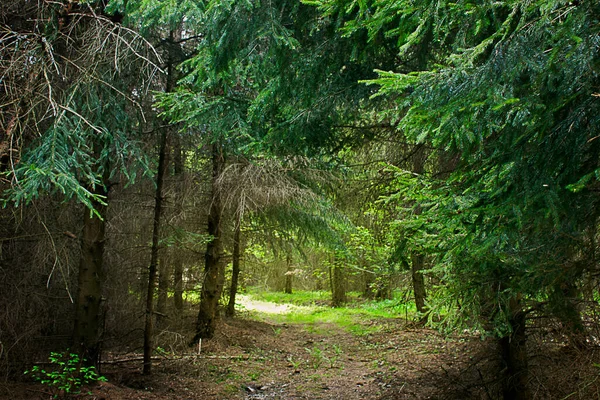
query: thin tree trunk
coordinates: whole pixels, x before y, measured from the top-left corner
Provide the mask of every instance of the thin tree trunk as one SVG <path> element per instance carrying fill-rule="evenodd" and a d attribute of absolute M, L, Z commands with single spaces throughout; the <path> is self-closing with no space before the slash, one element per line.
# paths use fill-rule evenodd
<path fill-rule="evenodd" d="M 499 343 L 503 361 L 506 369 L 506 378 L 504 386 L 503 395 L 504 400 L 528 400 L 532 398 L 531 393 L 528 388 L 528 381 L 529 377 L 527 349 L 526 342 L 527 338 L 526 333 L 526 315 L 523 310 L 518 295 L 509 300 L 509 321 L 512 331 L 510 335 L 500 339 Z"/>
<path fill-rule="evenodd" d="M 148 270 L 148 281 L 146 301 L 146 311 L 143 350 L 144 348 L 143 374 L 147 375 L 151 373 L 152 366 L 151 359 L 153 343 L 154 325 L 154 294 L 155 290 L 159 249 L 160 227 L 161 220 L 163 195 L 162 191 L 167 162 L 167 157 L 168 139 L 167 130 L 164 130 L 161 136 L 158 169 L 156 179 L 156 185 L 154 215 L 150 264 Z"/>
<path fill-rule="evenodd" d="M 367 299 L 371 299 L 375 298 L 375 291 L 373 286 L 374 282 L 374 275 L 369 271 L 363 271 L 362 274 L 364 283 L 363 296 L 363 297 Z"/>
<path fill-rule="evenodd" d="M 424 266 L 424 256 L 416 252 L 412 252 L 411 259 L 412 263 L 411 268 L 412 282 L 416 308 L 419 313 L 424 314 L 428 311 L 425 304 L 426 297 L 426 293 L 425 282 L 424 277 L 421 271 L 423 270 Z"/>
<path fill-rule="evenodd" d="M 241 222 L 241 213 L 238 213 L 238 217 L 236 223 L 234 234 L 233 242 L 232 267 L 232 273 L 228 305 L 226 311 L 226 316 L 233 317 L 235 313 L 235 306 L 236 296 L 238 288 L 238 282 L 240 270 L 240 244 Z"/>
<path fill-rule="evenodd" d="M 179 255 L 175 255 L 173 264 L 174 268 L 174 305 L 175 309 L 179 312 L 183 310 L 183 261 Z"/>
<path fill-rule="evenodd" d="M 151 374 L 152 366 L 151 358 L 152 354 L 154 329 L 154 296 L 157 274 L 157 269 L 162 210 L 164 177 L 167 171 L 169 150 L 169 132 L 172 127 L 166 127 L 161 134 L 160 141 L 159 158 L 156 182 L 155 202 L 150 263 L 148 270 L 148 282 L 146 300 L 146 310 L 143 352 L 144 350 L 143 363 L 143 375 Z M 180 30 L 171 30 L 169 33 L 168 46 L 167 73 L 165 91 L 168 93 L 173 91 L 177 80 L 176 69 L 177 56 L 173 52 L 173 45 L 180 36 Z"/>
<path fill-rule="evenodd" d="M 171 272 L 171 269 L 166 257 L 162 256 L 159 261 L 158 267 L 159 271 L 158 278 L 158 290 L 157 307 L 156 305 L 157 313 L 157 325 L 161 325 L 164 321 L 165 316 L 166 314 L 169 284 Z"/>
<path fill-rule="evenodd" d="M 213 238 L 207 245 L 205 260 L 204 280 L 202 285 L 200 307 L 197 320 L 194 342 L 206 338 L 212 338 L 214 335 L 218 313 L 218 302 L 222 292 L 224 277 L 224 266 L 221 259 L 222 255 L 221 219 L 222 209 L 220 194 L 217 185 L 217 181 L 224 167 L 224 157 L 218 144 L 213 144 L 212 153 L 212 163 L 213 167 L 212 180 L 212 198 L 208 220 L 208 233 Z"/>
<path fill-rule="evenodd" d="M 292 294 L 293 269 L 291 257 L 288 254 L 286 257 L 286 266 L 285 281 L 285 285 L 284 292 L 287 294 Z"/>
<path fill-rule="evenodd" d="M 426 297 L 425 280 L 422 271 L 424 267 L 425 256 L 416 250 L 414 250 L 411 255 L 411 271 L 415 303 L 418 312 L 422 314 L 426 314 L 427 310 L 425 305 Z M 424 149 L 421 147 L 416 150 L 413 156 L 413 172 L 419 175 L 423 174 L 425 169 L 425 161 L 426 157 Z M 414 211 L 414 215 L 419 215 L 423 212 L 421 206 L 417 204 Z M 422 322 L 426 321 L 427 315 L 422 315 Z"/>
<path fill-rule="evenodd" d="M 344 277 L 343 268 L 335 263 L 333 264 L 332 271 L 332 307 L 339 307 L 347 302 L 345 279 Z"/>
<path fill-rule="evenodd" d="M 176 189 L 176 211 L 179 215 L 183 212 L 183 208 L 184 168 L 184 158 L 180 139 L 178 135 L 174 135 L 173 140 L 173 158 L 174 175 L 177 188 Z M 174 271 L 173 275 L 174 297 L 173 295 L 174 306 L 177 311 L 183 311 L 183 261 L 179 251 L 172 255 L 173 261 L 173 267 Z"/>
<path fill-rule="evenodd" d="M 85 364 L 98 366 L 101 351 L 100 330 L 100 309 L 102 298 L 102 288 L 104 279 L 103 260 L 105 237 L 105 226 L 107 207 L 97 202 L 93 202 L 94 208 L 99 215 L 93 214 L 88 210 L 84 210 L 84 224 L 81 243 L 81 253 L 78 277 L 78 290 L 76 304 L 75 323 L 73 337 L 73 350 L 80 354 Z M 106 196 L 108 192 L 103 188 L 97 186 L 92 192 L 97 195 Z"/>

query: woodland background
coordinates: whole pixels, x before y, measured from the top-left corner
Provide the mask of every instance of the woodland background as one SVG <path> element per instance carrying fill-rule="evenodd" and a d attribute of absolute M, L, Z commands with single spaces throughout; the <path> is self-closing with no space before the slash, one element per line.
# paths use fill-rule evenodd
<path fill-rule="evenodd" d="M 532 332 L 578 350 L 598 346 L 598 203 L 600 96 L 600 5 L 594 1 L 532 1 L 246 0 L 206 1 L 174 0 L 48 1 L 4 0 L 0 6 L 0 189 L 4 207 L 0 213 L 0 369 L 6 377 L 15 376 L 51 351 L 70 347 L 91 365 L 99 363 L 104 349 L 144 352 L 143 372 L 150 375 L 157 341 L 183 334 L 182 346 L 219 335 L 215 328 L 220 312 L 233 317 L 236 292 L 250 288 L 274 290 L 332 290 L 331 305 L 340 306 L 351 290 L 369 298 L 386 299 L 398 294 L 415 302 L 409 318 L 449 333 L 467 329 L 498 341 L 506 398 L 530 398 L 527 341 Z"/>

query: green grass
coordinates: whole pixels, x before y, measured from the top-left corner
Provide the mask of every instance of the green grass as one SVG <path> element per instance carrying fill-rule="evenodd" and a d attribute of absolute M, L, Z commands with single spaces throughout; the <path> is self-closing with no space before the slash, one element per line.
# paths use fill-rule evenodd
<path fill-rule="evenodd" d="M 292 294 L 288 294 L 281 292 L 251 291 L 247 293 L 255 300 L 265 301 L 280 304 L 292 304 L 300 306 L 312 306 L 322 304 L 324 304 L 330 300 L 331 296 L 329 292 L 321 291 L 296 291 Z"/>
<path fill-rule="evenodd" d="M 271 302 L 279 304 L 292 304 L 300 307 L 288 313 L 280 314 L 269 314 L 268 319 L 277 323 L 300 324 L 307 325 L 307 330 L 318 333 L 324 333 L 329 330 L 328 324 L 333 324 L 354 334 L 361 336 L 384 329 L 381 320 L 406 317 L 413 318 L 416 313 L 414 305 L 404 303 L 399 295 L 395 299 L 378 301 L 371 300 L 367 301 L 360 299 L 358 293 L 349 293 L 349 302 L 345 307 L 333 308 L 327 305 L 330 301 L 330 293 L 321 291 L 310 292 L 306 291 L 298 291 L 291 294 L 276 292 L 261 292 L 249 291 L 247 295 L 256 300 Z"/>

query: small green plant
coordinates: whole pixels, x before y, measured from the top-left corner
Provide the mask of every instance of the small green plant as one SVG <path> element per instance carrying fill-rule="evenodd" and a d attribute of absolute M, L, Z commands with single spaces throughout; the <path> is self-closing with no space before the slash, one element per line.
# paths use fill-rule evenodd
<path fill-rule="evenodd" d="M 294 370 L 298 370 L 301 364 L 301 361 L 295 361 L 291 355 L 286 359 L 290 362 L 290 363 L 294 369 Z"/>
<path fill-rule="evenodd" d="M 311 360 L 312 366 L 315 370 L 319 369 L 320 367 L 327 358 L 323 351 L 323 350 L 316 346 L 315 346 L 311 349 L 307 348 L 305 349 L 309 354 L 311 356 Z"/>
<path fill-rule="evenodd" d="M 340 358 L 343 352 L 340 346 L 336 344 L 332 344 L 332 349 L 334 354 L 328 358 L 329 364 L 330 364 L 330 368 L 335 368 L 337 362 Z"/>
<path fill-rule="evenodd" d="M 252 381 L 257 381 L 260 377 L 262 373 L 260 372 L 262 371 L 253 371 L 248 373 L 248 379 L 250 379 Z"/>
<path fill-rule="evenodd" d="M 23 374 L 30 374 L 37 381 L 51 388 L 54 392 L 53 397 L 57 398 L 61 397 L 66 398 L 71 395 L 80 393 L 80 389 L 84 385 L 100 381 L 106 382 L 108 380 L 97 373 L 95 367 L 81 365 L 82 361 L 78 355 L 67 351 L 66 353 L 51 352 L 49 358 L 52 367 L 47 370 L 39 366 L 33 366 L 31 370 L 26 370 Z"/>

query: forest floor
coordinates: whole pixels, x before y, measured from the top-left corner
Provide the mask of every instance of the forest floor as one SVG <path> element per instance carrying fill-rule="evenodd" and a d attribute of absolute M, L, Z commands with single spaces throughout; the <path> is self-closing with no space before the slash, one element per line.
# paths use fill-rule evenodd
<path fill-rule="evenodd" d="M 349 399 L 500 399 L 499 365 L 493 341 L 466 334 L 447 336 L 401 319 L 381 318 L 360 318 L 347 325 L 316 320 L 312 322 L 281 322 L 284 316 L 298 310 L 298 306 L 275 304 L 246 298 L 244 311 L 235 319 L 221 319 L 215 339 L 205 341 L 198 347 L 175 350 L 160 348 L 154 362 L 153 374 L 148 377 L 141 375 L 141 362 L 138 354 L 106 354 L 102 372 L 109 382 L 101 382 L 73 398 L 81 399 L 149 400 L 166 399 Z M 600 359 L 597 348 L 576 352 L 563 344 L 544 344 L 540 347 L 531 346 L 531 385 L 536 399 L 583 399 L 600 398 L 600 369 L 594 365 Z M 52 395 L 48 388 L 32 383 L 0 383 L 0 399 L 49 399 Z M 172 333 L 173 343 L 184 340 L 177 334 Z"/>

